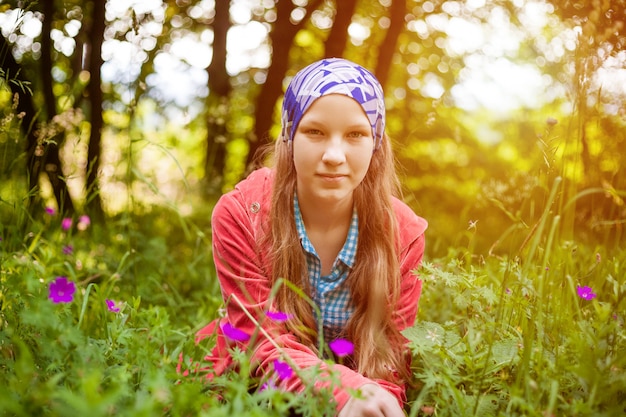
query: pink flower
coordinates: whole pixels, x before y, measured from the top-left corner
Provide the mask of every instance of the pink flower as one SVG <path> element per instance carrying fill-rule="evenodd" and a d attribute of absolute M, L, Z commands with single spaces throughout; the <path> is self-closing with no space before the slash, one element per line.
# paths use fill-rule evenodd
<path fill-rule="evenodd" d="M 54 281 L 50 283 L 49 288 L 49 299 L 54 303 L 68 303 L 73 301 L 73 296 L 76 290 L 74 282 L 68 281 L 67 277 L 63 276 L 58 276 Z"/>
<path fill-rule="evenodd" d="M 73 252 L 73 246 L 71 245 L 67 245 L 62 248 L 62 252 L 66 255 L 71 255 Z"/>
<path fill-rule="evenodd" d="M 117 305 L 116 305 L 115 301 L 108 299 L 105 300 L 108 310 L 115 313 L 116 313 L 120 311 L 120 307 Z"/>
<path fill-rule="evenodd" d="M 70 218 L 63 218 L 61 225 L 62 229 L 66 231 L 70 229 L 72 226 L 72 219 Z"/>
<path fill-rule="evenodd" d="M 79 218 L 77 226 L 78 230 L 82 231 L 86 230 L 89 226 L 91 222 L 90 217 L 87 215 L 83 215 L 79 217 Z"/>
<path fill-rule="evenodd" d="M 46 207 L 45 206 L 45 211 L 48 215 L 53 216 L 56 214 L 56 210 L 52 207 L 48 207 L 50 206 Z"/>
<path fill-rule="evenodd" d="M 222 326 L 222 330 L 225 336 L 232 340 L 242 342 L 246 341 L 250 339 L 250 335 L 239 329 L 233 326 L 229 323 L 227 323 Z"/>
<path fill-rule="evenodd" d="M 577 292 L 579 297 L 584 299 L 587 300 L 591 300 L 595 298 L 597 294 L 593 293 L 593 292 L 591 287 L 585 286 L 577 286 Z"/>
<path fill-rule="evenodd" d="M 285 380 L 290 378 L 293 374 L 293 370 L 288 363 L 280 361 L 281 360 L 274 360 L 273 364 L 274 368 L 279 380 Z"/>
<path fill-rule="evenodd" d="M 353 343 L 345 339 L 337 339 L 329 343 L 329 346 L 333 353 L 339 357 L 343 357 L 352 354 L 354 350 L 354 346 Z"/>
<path fill-rule="evenodd" d="M 282 312 L 279 311 L 275 312 L 269 311 L 265 314 L 272 320 L 278 322 L 284 322 L 290 319 L 291 319 L 292 315 Z"/>
<path fill-rule="evenodd" d="M 435 411 L 435 407 L 431 406 L 427 406 L 425 405 L 421 407 L 421 411 L 426 415 L 433 415 Z"/>

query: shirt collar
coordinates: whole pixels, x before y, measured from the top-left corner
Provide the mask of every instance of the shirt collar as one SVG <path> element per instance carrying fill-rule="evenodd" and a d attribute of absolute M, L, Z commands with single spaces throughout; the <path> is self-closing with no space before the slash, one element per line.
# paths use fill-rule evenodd
<path fill-rule="evenodd" d="M 353 212 L 349 229 L 346 240 L 342 248 L 337 257 L 337 259 L 349 267 L 352 268 L 355 262 L 358 237 L 358 217 L 356 209 L 353 209 Z M 297 196 L 294 192 L 294 214 L 296 227 L 301 244 L 304 250 L 318 257 L 315 249 L 309 239 L 303 221 Z"/>

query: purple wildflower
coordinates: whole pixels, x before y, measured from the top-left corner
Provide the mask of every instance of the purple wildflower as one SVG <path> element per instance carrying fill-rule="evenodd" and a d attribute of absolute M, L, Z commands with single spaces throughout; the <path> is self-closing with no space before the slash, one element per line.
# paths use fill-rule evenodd
<path fill-rule="evenodd" d="M 354 350 L 354 347 L 353 343 L 345 339 L 337 339 L 329 343 L 329 346 L 333 353 L 339 357 L 343 357 L 352 354 Z"/>
<path fill-rule="evenodd" d="M 105 300 L 108 310 L 115 313 L 116 313 L 120 311 L 120 308 L 116 302 L 112 300 L 108 299 Z"/>
<path fill-rule="evenodd" d="M 68 281 L 67 277 L 63 276 L 58 276 L 54 281 L 50 283 L 49 288 L 49 299 L 54 303 L 68 303 L 73 301 L 73 296 L 76 290 L 74 282 Z"/>
<path fill-rule="evenodd" d="M 274 379 L 274 378 L 271 379 L 263 383 L 260 387 L 258 391 L 261 392 L 265 391 L 266 390 L 275 390 L 278 388 Z"/>
<path fill-rule="evenodd" d="M 72 245 L 65 245 L 62 249 L 63 254 L 67 255 L 71 255 L 73 253 L 73 249 L 74 250 Z"/>
<path fill-rule="evenodd" d="M 66 231 L 69 230 L 72 226 L 72 219 L 70 218 L 63 218 L 61 224 L 62 229 Z"/>
<path fill-rule="evenodd" d="M 53 216 L 56 214 L 56 210 L 52 207 L 48 207 L 50 206 L 46 207 L 45 206 L 45 211 L 48 215 Z"/>
<path fill-rule="evenodd" d="M 597 296 L 594 292 L 593 294 L 592 288 L 587 286 L 577 286 L 577 292 L 579 297 L 582 298 L 586 300 L 591 300 Z"/>
<path fill-rule="evenodd" d="M 273 364 L 274 368 L 279 380 L 285 380 L 290 378 L 293 374 L 293 370 L 287 362 L 283 362 L 279 360 L 274 360 Z"/>
<path fill-rule="evenodd" d="M 250 335 L 239 329 L 233 326 L 229 323 L 227 323 L 222 326 L 222 330 L 225 336 L 232 340 L 242 342 L 246 341 L 250 339 Z"/>
<path fill-rule="evenodd" d="M 276 312 L 268 311 L 266 314 L 270 319 L 276 322 L 284 322 L 292 318 L 292 315 L 282 312 L 278 311 Z"/>

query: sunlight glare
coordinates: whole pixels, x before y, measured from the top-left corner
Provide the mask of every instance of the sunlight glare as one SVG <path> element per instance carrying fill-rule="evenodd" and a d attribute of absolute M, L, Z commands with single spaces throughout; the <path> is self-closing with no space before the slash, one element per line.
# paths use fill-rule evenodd
<path fill-rule="evenodd" d="M 478 9 L 485 6 L 486 0 L 467 0 L 466 5 L 467 8 L 470 9 Z"/>
<path fill-rule="evenodd" d="M 0 27 L 3 37 L 7 38 L 14 32 L 18 24 L 21 19 L 21 11 L 18 9 L 11 9 L 13 10 L 8 10 L 0 14 Z"/>
<path fill-rule="evenodd" d="M 468 66 L 461 71 L 460 82 L 452 88 L 451 94 L 455 101 L 460 107 L 470 110 L 484 107 L 496 112 L 509 112 L 521 106 L 532 107 L 546 99 L 544 92 L 548 86 L 548 80 L 543 77 L 536 66 L 516 64 L 505 58 L 494 59 L 483 56 L 475 55 L 472 60 L 468 60 Z"/>
<path fill-rule="evenodd" d="M 78 20 L 74 19 L 72 19 L 64 25 L 65 32 L 69 35 L 67 36 L 73 37 L 77 36 L 82 26 L 82 22 Z"/>
<path fill-rule="evenodd" d="M 348 28 L 348 33 L 352 39 L 355 45 L 360 45 L 363 41 L 369 37 L 371 33 L 369 28 L 361 24 L 356 22 L 352 22 Z"/>
<path fill-rule="evenodd" d="M 112 13 L 115 17 L 124 15 L 128 9 L 132 8 L 136 14 L 148 14 L 155 10 L 163 7 L 163 0 L 109 0 L 106 5 L 107 13 Z M 109 16 L 106 17 L 111 20 Z"/>
<path fill-rule="evenodd" d="M 244 25 L 250 22 L 252 18 L 252 10 L 250 6 L 247 1 L 233 1 L 230 8 L 230 17 L 234 25 Z"/>
<path fill-rule="evenodd" d="M 421 92 L 424 96 L 429 98 L 438 99 L 444 94 L 445 90 L 435 75 L 431 73 L 427 73 L 424 77 L 424 84 L 421 90 Z"/>
<path fill-rule="evenodd" d="M 22 34 L 31 38 L 36 38 L 41 34 L 42 26 L 42 22 L 37 18 L 33 16 L 32 12 L 27 13 L 32 18 L 25 18 L 22 25 L 18 28 Z"/>
<path fill-rule="evenodd" d="M 205 68 L 185 65 L 171 53 L 159 53 L 154 59 L 155 72 L 149 75 L 146 80 L 149 85 L 160 93 L 166 101 L 173 101 L 179 106 L 183 107 L 188 105 L 194 99 L 205 97 L 208 93 L 208 89 L 207 85 L 208 77 Z"/>
<path fill-rule="evenodd" d="M 604 109 L 607 113 L 614 114 L 620 113 L 626 115 L 626 79 L 626 51 L 622 51 L 615 56 L 608 57 L 601 67 L 598 70 L 593 79 L 594 88 L 602 93 L 603 99 Z"/>
<path fill-rule="evenodd" d="M 64 35 L 60 30 L 56 29 L 52 29 L 50 32 L 50 37 L 54 43 L 54 47 L 66 56 L 71 56 L 74 52 L 76 44 L 74 39 L 66 37 Z"/>
<path fill-rule="evenodd" d="M 227 62 L 227 70 L 230 74 L 234 75 L 253 67 L 265 68 L 269 66 L 270 58 L 270 54 L 269 47 L 265 44 L 268 34 L 266 26 L 259 22 L 255 21 L 251 21 L 246 24 L 234 26 L 229 31 L 227 37 L 227 49 L 228 53 Z"/>
<path fill-rule="evenodd" d="M 496 112 L 507 112 L 522 106 L 534 107 L 546 99 L 545 92 L 548 83 L 546 78 L 542 76 L 536 65 L 522 65 L 512 62 L 508 57 L 515 56 L 526 35 L 512 25 L 508 13 L 500 7 L 494 7 L 488 18 L 488 25 L 465 18 L 453 17 L 444 24 L 443 28 L 448 36 L 445 47 L 450 55 L 465 56 L 465 66 L 459 76 L 459 82 L 451 89 L 451 95 L 457 105 L 468 110 L 483 107 Z M 526 19 L 546 24 L 546 8 L 537 6 L 535 2 L 526 4 L 522 12 Z M 485 3 L 477 0 L 468 2 L 465 7 L 476 7 Z M 544 26 L 536 26 L 535 30 L 539 30 Z M 440 20 L 435 24 L 442 25 Z"/>
<path fill-rule="evenodd" d="M 187 36 L 173 41 L 170 52 L 179 58 L 184 60 L 194 67 L 201 68 L 206 68 L 210 64 L 212 57 L 212 49 L 208 44 L 198 40 L 191 36 Z"/>
<path fill-rule="evenodd" d="M 448 37 L 446 50 L 452 55 L 461 55 L 469 51 L 475 51 L 480 49 L 485 42 L 485 34 L 482 27 L 479 23 L 472 22 L 462 18 L 452 17 L 446 30 Z"/>
<path fill-rule="evenodd" d="M 550 13 L 552 13 L 552 9 L 551 5 L 541 2 L 527 2 L 517 15 L 518 18 L 525 28 L 534 33 L 541 31 L 548 23 L 550 18 Z"/>
<path fill-rule="evenodd" d="M 299 22 L 306 17 L 306 10 L 303 8 L 295 8 L 291 13 L 290 18 L 292 22 Z"/>

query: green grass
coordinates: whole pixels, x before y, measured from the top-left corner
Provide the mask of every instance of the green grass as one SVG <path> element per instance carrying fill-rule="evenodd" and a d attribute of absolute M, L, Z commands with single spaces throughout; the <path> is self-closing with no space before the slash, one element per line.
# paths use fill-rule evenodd
<path fill-rule="evenodd" d="M 424 296 L 421 302 L 420 320 L 415 327 L 407 331 L 414 355 L 414 373 L 418 388 L 414 393 L 413 416 L 423 406 L 434 406 L 440 416 L 524 415 L 529 416 L 622 416 L 626 406 L 626 376 L 624 372 L 626 345 L 626 333 L 624 329 L 624 300 L 626 289 L 623 276 L 626 252 L 622 251 L 606 260 L 598 252 L 564 243 L 552 256 L 549 268 L 538 266 L 525 272 L 521 260 L 489 259 L 480 266 L 465 268 L 454 259 L 425 264 L 421 272 L 425 282 Z M 577 291 L 578 285 L 591 287 L 598 296 L 591 300 L 581 299 Z"/>
<path fill-rule="evenodd" d="M 291 410 L 302 415 L 330 415 L 332 408 L 326 396 L 308 391 L 301 396 L 274 390 L 256 390 L 260 382 L 248 377 L 247 356 L 242 352 L 235 352 L 241 363 L 241 370 L 210 381 L 193 374 L 183 378 L 176 370 L 180 353 L 187 358 L 203 358 L 204 347 L 194 345 L 192 334 L 216 315 L 221 302 L 210 255 L 210 241 L 201 228 L 181 221 L 168 223 L 168 213 L 137 218 L 111 219 L 107 227 L 92 225 L 85 231 L 63 231 L 60 217 L 46 214 L 34 220 L 15 212 L 15 225 L 3 225 L 0 234 L 0 416 L 155 416 L 284 416 Z M 465 416 L 616 416 L 626 413 L 626 334 L 624 330 L 626 287 L 626 249 L 581 246 L 573 241 L 559 241 L 547 226 L 533 237 L 524 251 L 511 256 L 469 256 L 462 247 L 441 259 L 427 259 L 419 272 L 425 283 L 416 326 L 406 331 L 413 354 L 414 379 L 406 412 L 410 415 Z M 66 276 L 78 286 L 72 302 L 55 304 L 48 299 L 49 284 L 58 276 Z M 576 286 L 588 286 L 598 295 L 589 301 L 580 297 Z M 122 311 L 116 313 L 108 310 L 106 299 L 116 300 Z"/>

